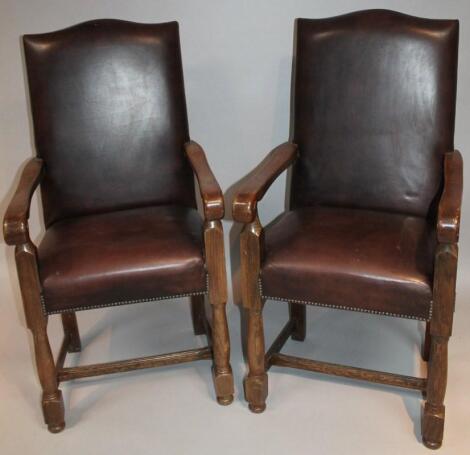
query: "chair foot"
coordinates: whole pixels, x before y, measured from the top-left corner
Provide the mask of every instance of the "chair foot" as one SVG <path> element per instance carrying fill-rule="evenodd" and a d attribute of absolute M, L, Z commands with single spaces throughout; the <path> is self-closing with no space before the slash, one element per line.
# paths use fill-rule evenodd
<path fill-rule="evenodd" d="M 218 403 L 225 406 L 230 404 L 233 402 L 234 394 L 234 386 L 233 375 L 230 367 L 224 371 L 217 370 L 217 368 L 213 366 L 212 371 L 213 379 Z"/>
<path fill-rule="evenodd" d="M 442 446 L 442 442 L 437 443 L 429 442 L 423 439 L 423 445 L 427 448 L 432 450 L 436 450 L 440 448 Z"/>
<path fill-rule="evenodd" d="M 64 430 L 65 426 L 65 421 L 64 423 L 57 425 L 48 425 L 48 431 L 51 433 L 59 433 Z"/>
<path fill-rule="evenodd" d="M 445 406 L 433 406 L 426 402 L 424 409 L 422 420 L 422 439 L 425 446 L 430 449 L 437 449 L 441 447 L 443 438 L 445 415 Z"/>
<path fill-rule="evenodd" d="M 268 393 L 268 379 L 267 374 L 257 376 L 249 376 L 245 378 L 244 385 L 245 393 L 245 397 L 249 404 L 249 409 L 254 413 L 262 413 L 266 408 L 266 400 Z"/>
<path fill-rule="evenodd" d="M 256 414 L 258 414 L 264 412 L 266 408 L 266 404 L 265 403 L 262 405 L 254 405 L 250 403 L 249 403 L 248 407 L 250 411 Z"/>
<path fill-rule="evenodd" d="M 217 401 L 219 405 L 225 406 L 229 405 L 233 402 L 234 398 L 234 395 L 232 394 L 229 395 L 220 397 L 217 397 Z"/>
<path fill-rule="evenodd" d="M 64 411 L 64 407 L 62 395 L 61 391 L 57 390 L 54 394 L 43 394 L 42 405 L 45 423 L 48 425 L 48 430 L 52 433 L 56 433 L 60 432 L 65 428 Z"/>

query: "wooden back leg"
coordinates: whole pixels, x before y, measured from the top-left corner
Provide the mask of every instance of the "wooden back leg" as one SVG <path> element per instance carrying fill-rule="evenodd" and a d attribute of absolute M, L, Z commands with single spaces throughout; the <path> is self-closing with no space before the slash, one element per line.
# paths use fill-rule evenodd
<path fill-rule="evenodd" d="M 64 334 L 68 341 L 68 345 L 67 352 L 72 353 L 81 351 L 81 344 L 76 315 L 75 312 L 61 313 L 62 322 L 63 326 Z"/>
<path fill-rule="evenodd" d="M 194 333 L 196 335 L 202 335 L 206 333 L 205 326 L 206 322 L 205 303 L 204 304 L 205 296 L 203 295 L 195 295 L 190 298 L 191 315 Z"/>
<path fill-rule="evenodd" d="M 293 323 L 293 330 L 291 338 L 296 341 L 304 341 L 306 334 L 306 305 L 297 303 L 289 302 L 289 312 L 290 318 Z"/>
<path fill-rule="evenodd" d="M 422 359 L 427 362 L 428 360 L 429 362 L 431 344 L 430 323 L 430 321 L 427 321 L 426 323 L 424 339 L 422 349 Z"/>

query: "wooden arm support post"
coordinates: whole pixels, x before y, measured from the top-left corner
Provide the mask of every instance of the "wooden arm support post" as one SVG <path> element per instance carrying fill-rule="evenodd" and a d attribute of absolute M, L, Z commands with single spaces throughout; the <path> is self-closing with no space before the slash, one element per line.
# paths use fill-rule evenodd
<path fill-rule="evenodd" d="M 40 181 L 43 171 L 43 161 L 37 158 L 32 158 L 25 165 L 16 191 L 9 205 L 4 218 L 3 230 L 6 243 L 10 245 L 15 245 L 15 257 L 21 292 L 27 325 L 33 336 L 36 364 L 39 378 L 42 389 L 42 405 L 45 422 L 51 432 L 59 432 L 65 427 L 63 401 L 61 392 L 58 388 L 55 365 L 47 335 L 47 318 L 43 313 L 40 300 L 41 290 L 38 269 L 36 248 L 30 239 L 28 223 L 30 208 L 31 198 Z"/>
<path fill-rule="evenodd" d="M 204 239 L 206 263 L 208 276 L 209 298 L 212 310 L 212 325 L 205 330 L 212 347 L 214 364 L 212 369 L 218 404 L 227 405 L 233 401 L 234 387 L 233 376 L 230 361 L 230 343 L 226 313 L 227 291 L 223 227 L 221 221 L 224 215 L 224 203 L 223 194 L 217 181 L 209 166 L 202 147 L 194 141 L 190 141 L 185 144 L 185 151 L 196 176 L 203 204 L 205 221 L 204 226 Z M 204 307 L 200 302 L 192 301 L 193 320 L 197 324 L 205 318 Z M 202 327 L 195 324 L 195 331 L 202 332 Z"/>
<path fill-rule="evenodd" d="M 295 161 L 297 154 L 297 146 L 292 143 L 284 143 L 271 151 L 267 156 L 257 167 L 238 183 L 234 189 L 235 195 L 232 208 L 234 220 L 245 224 L 241 233 L 241 277 L 243 305 L 247 314 L 247 351 L 249 371 L 244 383 L 246 399 L 252 412 L 259 413 L 265 410 L 268 391 L 267 365 L 265 363 L 265 346 L 262 313 L 264 303 L 260 293 L 258 282 L 263 252 L 263 230 L 257 214 L 257 205 L 276 178 Z"/>
<path fill-rule="evenodd" d="M 444 402 L 447 379 L 448 351 L 448 342 L 451 335 L 455 302 L 455 291 L 457 270 L 459 229 L 460 229 L 460 215 L 463 191 L 463 160 L 459 151 L 453 151 L 445 154 L 443 171 L 444 179 L 444 185 L 438 208 L 437 225 L 437 236 L 438 244 L 435 256 L 434 269 L 433 308 L 431 320 L 427 325 L 424 356 L 428 361 L 428 377 L 426 393 L 426 401 L 423 412 L 422 425 L 423 443 L 428 447 L 434 449 L 439 448 L 442 443 L 444 430 L 445 410 Z"/>

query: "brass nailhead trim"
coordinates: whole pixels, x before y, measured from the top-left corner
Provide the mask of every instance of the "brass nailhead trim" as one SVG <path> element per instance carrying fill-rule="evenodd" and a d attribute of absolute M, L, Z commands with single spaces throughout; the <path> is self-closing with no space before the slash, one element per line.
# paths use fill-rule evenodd
<path fill-rule="evenodd" d="M 56 310 L 48 312 L 45 305 L 45 299 L 42 293 L 40 297 L 43 312 L 45 315 L 49 315 L 56 314 L 86 310 L 125 305 L 130 304 L 139 303 L 150 302 L 173 299 L 177 298 L 194 296 L 199 295 L 204 295 L 208 294 L 209 290 L 209 278 L 206 274 L 206 290 L 202 291 L 187 293 L 164 296 L 152 298 L 141 299 L 121 301 L 111 303 L 107 304 L 96 305 L 92 305 L 75 309 Z"/>
<path fill-rule="evenodd" d="M 317 302 L 313 302 L 300 300 L 283 298 L 278 297 L 266 296 L 263 292 L 261 279 L 258 280 L 260 294 L 263 299 L 267 299 L 277 301 L 290 302 L 322 307 L 345 310 L 367 313 L 386 316 L 397 317 L 415 320 L 427 321 L 431 320 L 432 316 L 433 308 L 433 300 L 430 301 L 430 305 L 429 314 L 427 318 L 423 318 L 414 316 L 385 312 L 363 309 L 352 307 L 326 304 Z"/>

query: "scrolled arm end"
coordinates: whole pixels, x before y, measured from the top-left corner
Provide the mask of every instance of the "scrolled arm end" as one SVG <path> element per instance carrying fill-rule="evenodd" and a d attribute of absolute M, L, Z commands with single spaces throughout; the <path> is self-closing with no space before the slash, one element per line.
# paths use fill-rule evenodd
<path fill-rule="evenodd" d="M 27 220 L 22 220 L 4 219 L 3 228 L 3 233 L 6 244 L 11 245 L 16 245 L 26 243 L 29 241 L 29 228 Z"/>
<path fill-rule="evenodd" d="M 205 219 L 208 221 L 221 220 L 224 216 L 224 200 L 222 191 L 214 175 L 211 170 L 202 147 L 194 141 L 190 141 L 184 144 L 185 151 L 197 179 L 203 204 Z"/>
<path fill-rule="evenodd" d="M 239 182 L 234 189 L 235 196 L 232 205 L 233 219 L 238 222 L 247 224 L 253 222 L 257 215 L 257 205 L 276 178 L 294 162 L 298 155 L 298 146 L 294 143 L 290 142 L 286 142 L 273 149 L 261 162 L 257 167 L 256 167 Z"/>
<path fill-rule="evenodd" d="M 238 194 L 234 200 L 232 206 L 233 219 L 237 222 L 247 224 L 252 222 L 255 220 L 257 213 L 257 200 L 252 198 L 249 194 Z"/>
<path fill-rule="evenodd" d="M 5 242 L 9 245 L 18 245 L 30 242 L 29 235 L 29 229 L 28 222 L 31 198 L 40 181 L 43 170 L 43 161 L 38 158 L 32 158 L 26 163 L 19 181 L 18 186 L 4 216 L 3 227 L 3 231 Z"/>
<path fill-rule="evenodd" d="M 456 151 L 445 153 L 444 164 L 444 186 L 438 208 L 437 231 L 437 238 L 439 243 L 457 243 L 459 239 L 460 221 L 460 217 L 463 189 L 463 160 L 460 151 Z"/>

